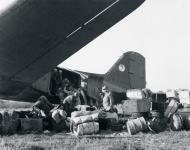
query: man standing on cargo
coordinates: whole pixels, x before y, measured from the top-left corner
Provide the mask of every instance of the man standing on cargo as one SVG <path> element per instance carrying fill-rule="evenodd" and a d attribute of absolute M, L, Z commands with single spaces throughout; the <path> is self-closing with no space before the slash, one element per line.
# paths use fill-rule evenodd
<path fill-rule="evenodd" d="M 102 92 L 104 96 L 103 97 L 103 106 L 105 111 L 113 111 L 113 97 L 111 91 L 109 91 L 107 86 L 103 86 L 102 88 Z"/>

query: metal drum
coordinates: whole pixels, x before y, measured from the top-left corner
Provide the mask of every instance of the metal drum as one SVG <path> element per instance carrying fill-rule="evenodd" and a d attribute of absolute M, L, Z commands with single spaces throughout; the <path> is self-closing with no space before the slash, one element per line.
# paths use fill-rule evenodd
<path fill-rule="evenodd" d="M 182 115 L 176 114 L 175 114 L 171 116 L 170 121 L 170 129 L 174 131 L 178 131 L 182 129 L 183 127 L 183 120 L 181 116 Z"/>
<path fill-rule="evenodd" d="M 127 123 L 127 129 L 129 134 L 132 135 L 142 131 L 145 131 L 147 128 L 146 121 L 145 121 L 144 117 L 140 117 L 140 118 L 129 120 Z"/>
<path fill-rule="evenodd" d="M 179 102 L 174 99 L 172 99 L 169 104 L 164 114 L 164 115 L 166 118 L 170 118 L 170 116 L 174 114 L 177 110 L 179 105 Z"/>
<path fill-rule="evenodd" d="M 183 121 L 183 126 L 185 130 L 190 130 L 190 108 L 182 108 L 184 109 L 180 109 L 176 112 L 182 117 Z"/>
<path fill-rule="evenodd" d="M 148 129 L 154 133 L 158 133 L 164 131 L 167 126 L 167 119 L 165 118 L 158 118 L 154 117 L 153 119 L 148 122 Z"/>

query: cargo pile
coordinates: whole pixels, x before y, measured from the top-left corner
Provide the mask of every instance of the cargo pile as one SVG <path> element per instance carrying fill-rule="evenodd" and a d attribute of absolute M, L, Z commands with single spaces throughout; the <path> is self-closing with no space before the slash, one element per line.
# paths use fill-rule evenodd
<path fill-rule="evenodd" d="M 42 132 L 47 129 L 51 131 L 61 132 L 62 131 L 72 132 L 76 136 L 96 134 L 100 133 L 103 131 L 107 130 L 115 132 L 124 131 L 128 132 L 131 136 L 139 132 L 147 132 L 158 133 L 168 129 L 175 131 L 186 130 L 190 130 L 190 94 L 189 90 L 168 90 L 165 92 L 161 92 L 153 93 L 147 89 L 132 89 L 126 91 L 126 99 L 121 101 L 121 103 L 114 105 L 115 111 L 107 111 L 97 108 L 93 106 L 83 105 L 78 105 L 76 111 L 71 112 L 71 117 L 67 117 L 67 113 L 63 110 L 59 109 L 54 109 L 51 113 L 51 120 L 46 119 L 32 111 L 0 111 L 0 134 L 3 135 L 18 133 L 25 133 Z"/>

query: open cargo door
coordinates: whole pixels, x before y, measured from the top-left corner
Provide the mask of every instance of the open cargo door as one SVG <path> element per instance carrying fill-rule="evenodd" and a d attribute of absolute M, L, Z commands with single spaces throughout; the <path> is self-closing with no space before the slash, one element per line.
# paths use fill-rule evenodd
<path fill-rule="evenodd" d="M 87 88 L 88 96 L 89 96 L 97 100 L 100 100 L 101 99 L 100 94 L 102 88 L 103 78 L 104 77 L 90 76 L 88 78 L 88 83 Z"/>

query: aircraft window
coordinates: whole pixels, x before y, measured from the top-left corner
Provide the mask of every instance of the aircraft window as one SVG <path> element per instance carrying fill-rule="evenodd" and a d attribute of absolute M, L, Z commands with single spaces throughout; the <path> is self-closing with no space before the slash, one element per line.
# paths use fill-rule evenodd
<path fill-rule="evenodd" d="M 125 66 L 122 64 L 120 64 L 119 67 L 119 71 L 124 72 L 125 70 Z"/>

